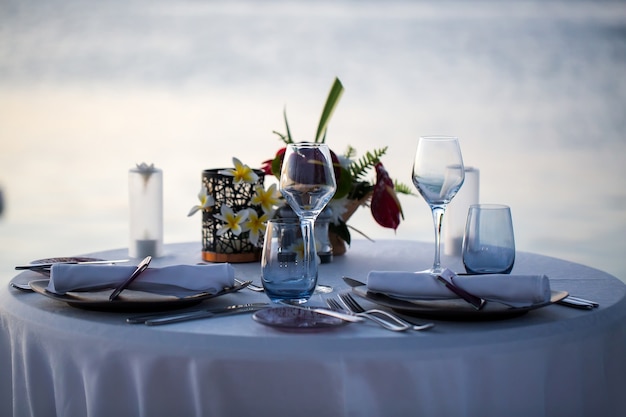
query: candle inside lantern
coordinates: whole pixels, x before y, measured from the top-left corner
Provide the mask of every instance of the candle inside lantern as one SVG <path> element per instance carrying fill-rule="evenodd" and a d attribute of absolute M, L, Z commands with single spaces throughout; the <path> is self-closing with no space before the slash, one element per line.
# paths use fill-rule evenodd
<path fill-rule="evenodd" d="M 142 258 L 148 256 L 158 257 L 162 255 L 163 237 L 163 199 L 162 170 L 143 163 L 135 168 L 129 170 L 129 196 L 130 218 L 130 232 L 129 257 Z"/>
<path fill-rule="evenodd" d="M 158 243 L 157 239 L 138 239 L 131 243 L 131 247 L 129 247 L 129 256 L 140 258 L 144 258 L 147 256 L 152 256 L 154 257 L 159 256 Z"/>

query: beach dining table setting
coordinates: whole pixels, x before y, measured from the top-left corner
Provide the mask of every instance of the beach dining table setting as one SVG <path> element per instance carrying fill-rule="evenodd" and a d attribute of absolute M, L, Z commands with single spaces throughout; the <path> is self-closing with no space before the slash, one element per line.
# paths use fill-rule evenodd
<path fill-rule="evenodd" d="M 460 138 L 452 136 L 421 136 L 413 144 L 412 189 L 391 179 L 382 163 L 384 148 L 357 160 L 335 154 L 325 142 L 327 123 L 344 87 L 335 79 L 313 142 L 294 142 L 285 115 L 284 147 L 258 171 L 233 157 L 233 167 L 203 170 L 198 200 L 188 215 L 202 214 L 202 242 L 163 243 L 161 170 L 145 163 L 129 170 L 130 239 L 128 247 L 19 262 L 0 286 L 0 416 L 406 416 L 626 416 L 626 285 L 613 275 L 591 267 L 515 248 L 513 208 L 501 203 L 480 203 L 474 190 L 476 169 L 464 166 Z M 434 241 L 354 238 L 355 230 L 347 224 L 353 211 L 369 209 L 379 226 L 395 229 L 408 213 L 402 211 L 397 193 L 413 194 L 431 207 Z M 459 235 L 441 243 L 448 205 L 462 217 Z M 369 169 L 377 175 L 370 183 L 362 175 Z M 275 177 L 277 183 L 266 187 L 264 177 Z"/>

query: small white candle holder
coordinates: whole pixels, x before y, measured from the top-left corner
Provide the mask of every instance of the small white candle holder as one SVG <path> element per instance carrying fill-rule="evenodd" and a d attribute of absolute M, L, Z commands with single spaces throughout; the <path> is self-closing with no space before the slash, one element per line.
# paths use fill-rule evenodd
<path fill-rule="evenodd" d="M 147 256 L 157 257 L 162 256 L 163 244 L 163 187 L 162 170 L 143 163 L 129 170 L 129 191 L 130 227 L 129 256 L 135 258 L 143 258 Z"/>

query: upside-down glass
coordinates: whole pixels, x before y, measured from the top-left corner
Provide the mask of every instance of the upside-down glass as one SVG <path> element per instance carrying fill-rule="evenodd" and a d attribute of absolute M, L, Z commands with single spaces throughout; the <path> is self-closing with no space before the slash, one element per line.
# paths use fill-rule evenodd
<path fill-rule="evenodd" d="M 266 294 L 272 302 L 286 302 L 292 304 L 298 304 L 305 303 L 311 296 L 315 290 L 317 279 L 317 262 L 312 262 L 309 266 L 304 263 L 306 245 L 304 244 L 300 222 L 295 219 L 275 219 L 268 221 L 264 239 L 264 243 L 261 261 L 261 273 L 262 283 Z M 308 254 L 315 259 L 315 254 Z"/>
<path fill-rule="evenodd" d="M 456 194 L 464 182 L 464 167 L 458 138 L 445 136 L 425 136 L 419 138 L 415 155 L 412 172 L 412 182 L 431 208 L 435 230 L 435 253 L 433 265 L 429 272 L 434 273 L 439 273 L 443 271 L 440 260 L 440 248 L 442 220 L 447 206 Z"/>
<path fill-rule="evenodd" d="M 313 143 L 301 142 L 289 144 L 284 155 L 279 184 L 280 191 L 300 220 L 304 245 L 304 264 L 307 269 L 317 268 L 314 233 L 314 225 L 317 217 L 331 199 L 336 190 L 336 183 L 330 151 L 327 145 L 320 143 Z M 312 271 L 307 271 L 306 274 L 310 275 Z"/>
<path fill-rule="evenodd" d="M 465 268 L 468 273 L 477 274 L 503 273 L 507 274 L 511 272 L 515 259 L 515 252 L 514 233 L 510 208 L 504 205 L 490 204 L 472 205 L 469 209 L 464 237 L 462 255 Z"/>

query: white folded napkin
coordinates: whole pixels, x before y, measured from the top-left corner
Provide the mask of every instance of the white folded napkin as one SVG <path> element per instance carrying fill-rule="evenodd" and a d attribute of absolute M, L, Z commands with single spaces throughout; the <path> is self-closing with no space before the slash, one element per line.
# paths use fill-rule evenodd
<path fill-rule="evenodd" d="M 199 265 L 177 265 L 158 268 L 149 268 L 144 271 L 129 285 L 129 289 L 169 295 L 182 296 L 202 292 L 217 293 L 225 287 L 234 286 L 234 268 L 227 263 Z M 51 268 L 50 280 L 46 290 L 58 294 L 63 294 L 70 291 L 90 291 L 107 288 L 114 288 L 128 278 L 135 271 L 135 266 L 104 265 L 54 264 Z"/>
<path fill-rule="evenodd" d="M 489 275 L 468 275 L 454 276 L 454 284 L 468 292 L 489 301 L 499 302 L 514 307 L 524 307 L 549 301 L 551 296 L 550 284 L 547 275 L 519 275 L 491 274 Z M 434 276 L 428 273 L 390 271 L 373 271 L 368 274 L 367 287 L 368 291 L 386 294 L 397 298 L 421 300 L 430 300 L 459 298 L 449 290 Z"/>

